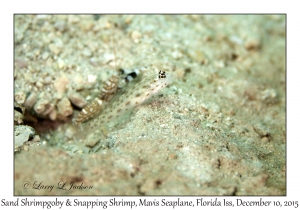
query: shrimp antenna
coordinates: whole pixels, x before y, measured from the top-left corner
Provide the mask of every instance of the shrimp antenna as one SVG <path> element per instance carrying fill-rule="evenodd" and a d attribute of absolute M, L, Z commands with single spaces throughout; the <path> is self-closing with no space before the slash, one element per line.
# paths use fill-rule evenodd
<path fill-rule="evenodd" d="M 114 30 L 112 38 L 113 46 L 114 55 L 115 65 L 115 69 L 118 74 L 118 67 L 117 62 L 116 49 L 115 34 L 115 30 L 113 29 Z M 114 28 L 118 25 L 115 23 L 114 26 Z"/>

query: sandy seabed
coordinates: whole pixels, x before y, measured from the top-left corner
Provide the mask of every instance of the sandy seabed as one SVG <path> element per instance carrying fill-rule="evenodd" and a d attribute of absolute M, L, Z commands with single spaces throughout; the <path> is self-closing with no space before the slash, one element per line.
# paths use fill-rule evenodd
<path fill-rule="evenodd" d="M 40 138 L 39 143 L 35 143 L 25 150 L 15 153 L 15 195 L 286 195 L 286 17 L 281 15 L 20 15 L 15 15 L 15 68 L 14 72 L 15 96 L 26 109 L 24 123 L 33 127 Z M 71 119 L 79 113 L 81 103 L 86 104 L 96 96 L 103 84 L 116 68 L 116 63 L 118 67 L 130 69 L 143 66 L 155 66 L 169 69 L 177 76 L 173 83 L 135 109 L 128 119 L 117 128 L 109 131 L 106 137 L 96 140 L 94 149 L 87 146 L 85 137 L 90 133 L 73 125 Z M 25 180 L 31 182 L 27 190 L 23 187 Z M 78 100 L 72 101 L 70 96 L 76 95 Z"/>

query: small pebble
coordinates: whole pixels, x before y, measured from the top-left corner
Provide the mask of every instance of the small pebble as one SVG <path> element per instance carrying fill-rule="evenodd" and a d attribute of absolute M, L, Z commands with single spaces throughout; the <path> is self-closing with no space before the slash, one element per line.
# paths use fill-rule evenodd
<path fill-rule="evenodd" d="M 40 136 L 39 135 L 35 135 L 33 139 L 34 142 L 39 142 L 40 140 Z"/>
<path fill-rule="evenodd" d="M 29 139 L 34 137 L 35 133 L 35 131 L 32 127 L 24 125 L 17 125 L 19 126 L 15 126 L 14 131 L 15 138 L 14 139 L 14 148 L 16 149 L 18 147 L 22 146 L 24 142 L 28 141 Z"/>
<path fill-rule="evenodd" d="M 45 60 L 49 57 L 49 52 L 44 52 L 42 55 L 42 59 Z"/>
<path fill-rule="evenodd" d="M 254 131 L 260 135 L 262 137 L 267 137 L 270 133 L 269 134 L 269 130 L 265 125 L 261 124 L 257 124 L 259 125 L 256 125 L 253 127 Z"/>
<path fill-rule="evenodd" d="M 36 84 L 36 85 L 38 88 L 42 88 L 43 87 L 43 83 L 41 81 L 37 81 Z"/>
<path fill-rule="evenodd" d="M 277 103 L 278 99 L 277 98 L 277 94 L 276 90 L 272 89 L 268 89 L 264 90 L 261 94 L 261 99 L 267 104 L 273 104 Z"/>
<path fill-rule="evenodd" d="M 15 58 L 15 63 L 17 67 L 22 68 L 26 68 L 28 65 L 27 61 L 21 58 Z"/>
<path fill-rule="evenodd" d="M 46 105 L 49 104 L 49 101 L 45 99 L 41 98 L 41 100 L 40 98 L 34 106 L 34 109 L 37 114 L 42 115 L 42 114 L 45 110 L 46 109 Z"/>
<path fill-rule="evenodd" d="M 138 31 L 133 31 L 131 34 L 131 36 L 132 40 L 136 43 L 138 43 L 140 38 L 141 38 L 142 34 Z"/>
<path fill-rule="evenodd" d="M 182 58 L 183 56 L 181 52 L 179 51 L 173 51 L 172 53 L 172 57 L 177 60 L 178 59 Z"/>
<path fill-rule="evenodd" d="M 65 133 L 65 137 L 68 139 L 72 139 L 75 133 L 75 130 L 74 129 L 70 127 L 70 128 L 67 129 Z"/>
<path fill-rule="evenodd" d="M 244 47 L 249 51 L 256 51 L 260 49 L 261 45 L 259 38 L 255 37 L 255 38 L 253 37 L 251 38 L 250 38 L 245 42 Z"/>
<path fill-rule="evenodd" d="M 27 98 L 24 104 L 25 107 L 29 110 L 31 109 L 36 102 L 37 101 L 37 97 L 36 93 L 32 92 Z"/>
<path fill-rule="evenodd" d="M 60 53 L 62 49 L 58 46 L 54 44 L 50 44 L 49 47 L 50 51 L 56 55 L 60 54 Z"/>
<path fill-rule="evenodd" d="M 82 97 L 79 93 L 72 91 L 71 90 L 68 94 L 68 97 L 72 103 L 73 104 L 78 107 L 80 108 L 84 108 L 82 107 L 86 106 L 87 102 L 83 96 Z"/>
<path fill-rule="evenodd" d="M 66 76 L 62 76 L 57 78 L 56 79 L 54 83 L 54 86 L 57 91 L 61 93 L 65 92 L 66 88 L 66 87 L 69 82 L 68 78 Z"/>
<path fill-rule="evenodd" d="M 63 69 L 65 67 L 65 63 L 64 60 L 63 60 L 59 58 L 58 61 L 58 65 L 59 69 Z"/>
<path fill-rule="evenodd" d="M 264 137 L 260 140 L 264 143 L 268 143 L 269 142 L 269 138 L 268 137 Z"/>
<path fill-rule="evenodd" d="M 14 111 L 14 124 L 17 124 L 18 125 L 23 123 L 23 119 L 24 117 L 22 113 L 15 110 Z"/>
<path fill-rule="evenodd" d="M 220 111 L 221 111 L 219 106 L 217 104 L 213 103 L 210 108 L 210 110 L 209 108 L 210 112 L 215 113 L 220 113 Z"/>
<path fill-rule="evenodd" d="M 70 102 L 68 98 L 65 97 L 57 103 L 58 113 L 65 117 L 70 116 L 72 113 L 73 115 L 73 109 Z"/>
<path fill-rule="evenodd" d="M 49 84 L 52 82 L 52 77 L 50 76 L 46 76 L 44 79 L 44 84 L 48 85 Z"/>
<path fill-rule="evenodd" d="M 92 138 L 94 139 L 90 139 L 86 141 L 85 142 L 85 146 L 92 148 L 100 141 L 100 139 Z"/>
<path fill-rule="evenodd" d="M 88 75 L 88 83 L 92 83 L 92 84 L 96 82 L 97 78 L 97 76 L 93 75 L 89 74 L 91 75 Z"/>
<path fill-rule="evenodd" d="M 58 30 L 62 32 L 65 31 L 66 27 L 66 22 L 63 20 L 59 20 L 54 23 L 54 27 Z"/>
<path fill-rule="evenodd" d="M 91 57 L 92 56 L 92 52 L 87 48 L 84 48 L 82 52 L 82 56 L 83 55 L 86 57 Z"/>
<path fill-rule="evenodd" d="M 56 109 L 54 109 L 49 113 L 49 117 L 52 121 L 56 120 L 57 116 L 57 112 Z"/>
<path fill-rule="evenodd" d="M 26 96 L 26 94 L 24 92 L 20 91 L 19 91 L 15 93 L 14 96 L 16 103 L 20 104 L 21 105 L 25 102 Z"/>

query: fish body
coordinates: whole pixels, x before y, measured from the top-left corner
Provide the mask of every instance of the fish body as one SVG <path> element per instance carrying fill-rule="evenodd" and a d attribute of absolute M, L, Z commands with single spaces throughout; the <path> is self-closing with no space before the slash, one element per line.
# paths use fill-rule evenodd
<path fill-rule="evenodd" d="M 105 108 L 101 114 L 96 118 L 91 121 L 89 125 L 92 130 L 96 130 L 100 127 L 109 125 L 116 124 L 118 119 L 126 113 L 130 113 L 133 109 L 158 92 L 163 88 L 170 84 L 173 79 L 173 75 L 171 73 L 167 73 L 163 71 L 158 71 L 160 72 L 155 72 L 155 75 L 151 75 L 143 79 L 138 83 L 131 88 L 126 91 L 116 100 L 109 106 Z"/>

